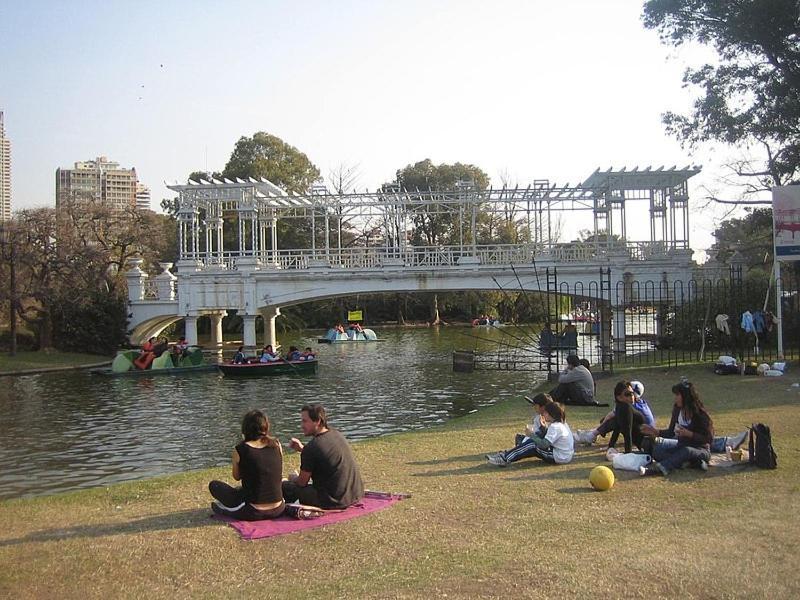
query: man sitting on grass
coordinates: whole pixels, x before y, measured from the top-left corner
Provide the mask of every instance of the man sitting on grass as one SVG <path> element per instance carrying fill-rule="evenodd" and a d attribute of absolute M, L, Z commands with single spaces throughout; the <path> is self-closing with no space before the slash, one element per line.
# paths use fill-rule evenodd
<path fill-rule="evenodd" d="M 301 410 L 301 427 L 304 435 L 313 437 L 311 441 L 305 445 L 296 438 L 291 438 L 289 446 L 301 454 L 300 472 L 290 475 L 289 480 L 283 482 L 283 496 L 288 503 L 298 501 L 302 504 L 326 508 L 345 508 L 360 500 L 364 494 L 364 488 L 359 469 L 347 441 L 339 431 L 328 427 L 325 409 L 321 404 L 304 405 Z"/>
<path fill-rule="evenodd" d="M 564 404 L 587 405 L 597 405 L 594 395 L 594 381 L 591 373 L 586 367 L 582 365 L 578 356 L 571 354 L 566 357 L 567 368 L 559 374 L 558 385 L 549 393 L 553 400 Z"/>

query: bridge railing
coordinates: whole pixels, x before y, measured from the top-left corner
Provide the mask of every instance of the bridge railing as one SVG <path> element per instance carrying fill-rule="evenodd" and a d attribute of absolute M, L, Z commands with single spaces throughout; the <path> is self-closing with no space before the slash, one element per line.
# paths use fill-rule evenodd
<path fill-rule="evenodd" d="M 325 250 L 299 249 L 281 249 L 275 252 L 242 253 L 231 251 L 209 255 L 200 252 L 195 258 L 206 267 L 238 270 L 240 258 L 258 259 L 262 268 L 275 268 L 283 270 L 301 270 L 316 266 L 328 266 L 332 268 L 348 270 L 378 268 L 390 265 L 394 266 L 427 268 L 452 267 L 467 264 L 494 265 L 529 264 L 534 260 L 545 262 L 549 260 L 561 263 L 577 263 L 606 260 L 611 254 L 627 255 L 628 260 L 639 261 L 666 255 L 673 249 L 685 249 L 688 245 L 662 242 L 617 241 L 612 243 L 571 242 L 548 245 L 539 243 L 515 244 L 500 244 L 469 246 L 410 246 L 403 249 L 380 247 L 357 247 Z"/>

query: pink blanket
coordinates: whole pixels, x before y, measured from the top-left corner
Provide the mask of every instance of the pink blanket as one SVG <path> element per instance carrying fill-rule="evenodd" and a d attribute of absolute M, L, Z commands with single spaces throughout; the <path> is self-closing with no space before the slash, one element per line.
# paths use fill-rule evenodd
<path fill-rule="evenodd" d="M 326 514 L 318 518 L 302 520 L 284 515 L 276 519 L 257 521 L 241 521 L 218 515 L 212 515 L 212 518 L 226 522 L 237 531 L 243 539 L 250 540 L 275 536 L 337 523 L 384 509 L 409 496 L 401 494 L 391 494 L 367 491 L 363 500 L 343 510 L 326 512 Z"/>

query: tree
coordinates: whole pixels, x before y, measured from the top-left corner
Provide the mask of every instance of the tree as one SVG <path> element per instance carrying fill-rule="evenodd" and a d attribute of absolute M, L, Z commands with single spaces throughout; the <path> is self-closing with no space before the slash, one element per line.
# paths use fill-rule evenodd
<path fill-rule="evenodd" d="M 771 209 L 754 209 L 746 208 L 747 214 L 740 218 L 734 218 L 723 220 L 713 233 L 715 241 L 709 251 L 709 255 L 721 263 L 725 264 L 735 252 L 739 252 L 744 264 L 748 270 L 755 269 L 769 270 L 772 266 L 773 250 L 773 218 Z"/>
<path fill-rule="evenodd" d="M 396 171 L 396 181 L 388 186 L 399 186 L 415 197 L 415 192 L 442 191 L 453 191 L 466 182 L 471 189 L 484 190 L 489 186 L 489 176 L 477 166 L 462 163 L 434 165 L 429 158 Z M 457 206 L 438 203 L 423 194 L 416 194 L 418 200 L 424 198 L 426 203 L 416 208 L 411 216 L 412 228 L 412 243 L 416 245 L 431 246 L 456 244 L 462 232 L 474 237 L 478 232 L 471 232 L 470 214 L 464 214 Z M 432 294 L 431 323 L 440 323 L 438 294 Z"/>
<path fill-rule="evenodd" d="M 388 185 L 399 185 L 413 195 L 417 191 L 423 192 L 432 191 L 454 191 L 460 182 L 468 182 L 473 189 L 484 190 L 489 186 L 489 176 L 477 166 L 459 163 L 434 165 L 429 158 L 396 171 L 396 183 Z M 459 215 L 457 208 L 444 206 L 433 201 L 416 210 L 412 216 L 412 242 L 417 245 L 434 245 L 454 243 L 459 224 L 459 218 L 463 219 L 463 215 Z"/>
<path fill-rule="evenodd" d="M 309 159 L 306 155 L 277 137 L 265 132 L 257 132 L 251 137 L 240 137 L 221 175 L 226 178 L 265 178 L 290 193 L 306 193 L 320 177 L 320 171 Z"/>
<path fill-rule="evenodd" d="M 740 148 L 755 148 L 764 158 L 754 159 L 747 154 L 729 165 L 739 180 L 745 182 L 745 196 L 760 193 L 774 186 L 787 184 L 800 178 L 800 3 L 794 0 L 649 0 L 644 3 L 643 20 L 645 27 L 658 31 L 663 42 L 674 46 L 695 43 L 714 47 L 719 62 L 688 69 L 684 75 L 684 84 L 699 93 L 689 116 L 668 112 L 663 117 L 667 130 L 685 144 L 692 147 L 705 142 L 717 142 Z"/>

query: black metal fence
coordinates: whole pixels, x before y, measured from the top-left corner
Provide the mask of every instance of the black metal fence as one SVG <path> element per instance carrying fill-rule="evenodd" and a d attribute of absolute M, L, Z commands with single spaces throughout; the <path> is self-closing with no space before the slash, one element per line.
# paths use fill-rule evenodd
<path fill-rule="evenodd" d="M 716 359 L 720 355 L 732 356 L 740 362 L 773 363 L 782 357 L 778 347 L 778 331 L 782 328 L 783 356 L 796 358 L 800 349 L 800 315 L 798 282 L 796 278 L 781 278 L 779 287 L 768 275 L 743 277 L 740 271 L 733 271 L 726 277 L 671 282 L 619 282 L 615 297 L 624 299 L 625 317 L 624 345 L 619 338 L 613 340 L 610 356 L 611 365 L 668 364 Z M 778 322 L 778 290 L 780 288 L 781 322 Z"/>
<path fill-rule="evenodd" d="M 675 365 L 699 361 L 716 361 L 719 356 L 732 356 L 741 364 L 778 362 L 781 358 L 791 359 L 800 356 L 800 285 L 797 277 L 784 277 L 778 283 L 766 273 L 743 275 L 741 269 L 731 269 L 721 276 L 717 274 L 686 281 L 639 281 L 626 276 L 612 288 L 609 270 L 601 271 L 597 280 L 570 285 L 559 281 L 555 272 L 548 272 L 547 309 L 551 317 L 551 331 L 543 330 L 536 343 L 531 345 L 508 342 L 495 351 L 475 355 L 474 362 L 477 368 L 512 370 L 530 370 L 553 373 L 562 367 L 567 354 L 575 354 L 588 359 L 595 370 L 612 371 L 617 366 Z M 778 330 L 782 330 L 782 354 L 778 346 Z"/>

